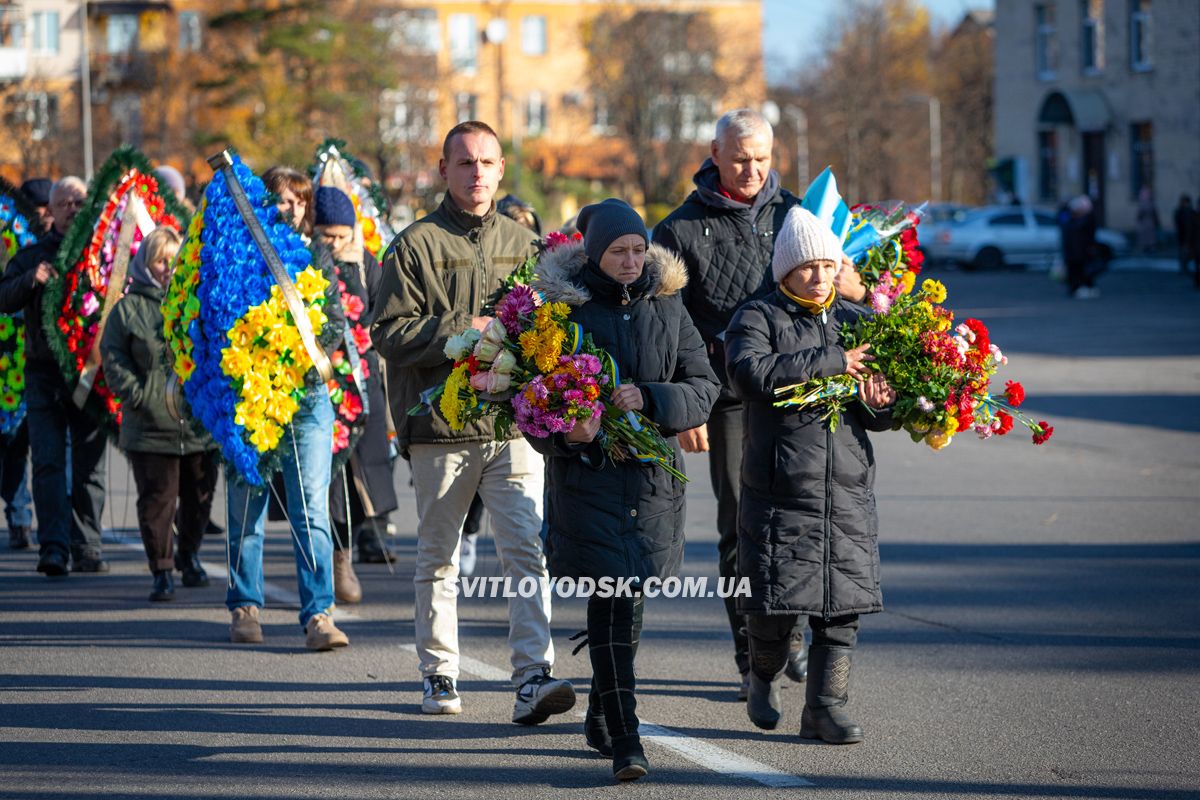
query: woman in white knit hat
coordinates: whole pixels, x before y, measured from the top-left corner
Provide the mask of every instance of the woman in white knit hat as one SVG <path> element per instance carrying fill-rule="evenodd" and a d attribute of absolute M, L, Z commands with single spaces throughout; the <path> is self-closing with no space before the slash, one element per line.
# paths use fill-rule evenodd
<path fill-rule="evenodd" d="M 862 730 L 846 713 L 851 660 L 861 614 L 881 611 L 873 453 L 866 431 L 889 429 L 895 394 L 881 374 L 870 372 L 869 343 L 850 350 L 840 344 L 839 331 L 869 311 L 838 297 L 833 282 L 844 256 L 836 236 L 807 210 L 792 208 L 776 237 L 772 269 L 778 290 L 739 309 L 726 332 L 727 367 L 733 390 L 747 405 L 738 532 L 738 578 L 750 580 L 751 596 L 739 598 L 738 611 L 747 615 L 751 657 L 751 682 L 747 708 L 751 721 L 760 728 L 775 729 L 782 712 L 777 680 L 786 663 L 793 627 L 806 618 L 813 632 L 800 737 L 841 744 L 862 742 Z M 845 373 L 858 380 L 860 403 L 851 403 L 834 432 L 814 409 L 774 408 L 775 388 Z"/>

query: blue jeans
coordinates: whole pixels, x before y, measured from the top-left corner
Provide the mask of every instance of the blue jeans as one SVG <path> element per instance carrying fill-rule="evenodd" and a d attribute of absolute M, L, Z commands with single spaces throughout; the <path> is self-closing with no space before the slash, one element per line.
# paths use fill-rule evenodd
<path fill-rule="evenodd" d="M 331 469 L 334 414 L 326 389 L 310 389 L 279 442 L 287 508 L 295 557 L 301 606 L 299 620 L 304 627 L 314 614 L 325 613 L 334 603 L 332 560 L 333 551 L 328 504 Z M 255 489 L 232 480 L 227 473 L 227 511 L 229 579 L 226 602 L 228 609 L 264 605 L 263 570 L 263 547 L 269 488 Z"/>
<path fill-rule="evenodd" d="M 61 375 L 49 367 L 38 365 L 26 368 L 27 421 L 32 456 L 33 498 L 38 520 L 38 538 L 41 556 L 56 551 L 77 561 L 84 558 L 99 558 L 101 554 L 101 520 L 105 501 L 107 436 L 85 412 L 76 407 Z"/>
<path fill-rule="evenodd" d="M 32 498 L 29 490 L 28 475 L 29 448 L 28 423 L 24 420 L 11 435 L 0 436 L 0 498 L 5 502 L 5 514 L 8 528 L 21 527 L 29 528 L 32 524 Z"/>

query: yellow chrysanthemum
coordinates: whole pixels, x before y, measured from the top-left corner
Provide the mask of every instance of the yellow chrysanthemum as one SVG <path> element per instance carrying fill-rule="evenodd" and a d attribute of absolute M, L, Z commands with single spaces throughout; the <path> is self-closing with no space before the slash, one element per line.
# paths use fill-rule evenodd
<path fill-rule="evenodd" d="M 910 271 L 906 271 L 900 279 L 900 285 L 901 293 L 908 294 L 912 292 L 915 284 L 915 274 Z"/>
<path fill-rule="evenodd" d="M 936 451 L 943 449 L 951 443 L 952 436 L 939 430 L 934 430 L 925 435 L 925 441 L 927 445 Z"/>
<path fill-rule="evenodd" d="M 320 271 L 310 266 L 297 275 L 295 283 L 297 290 L 304 299 L 310 302 L 323 295 L 328 285 L 328 281 Z M 275 287 L 273 287 L 273 295 L 275 292 Z"/>
<path fill-rule="evenodd" d="M 945 301 L 947 294 L 945 286 L 939 281 L 927 279 L 922 282 L 922 292 L 931 303 L 940 304 Z"/>
<path fill-rule="evenodd" d="M 470 389 L 468 374 L 469 370 L 467 365 L 463 364 L 453 370 L 447 378 L 439 403 L 439 408 L 453 431 L 461 430 L 466 426 L 461 414 L 467 406 L 460 395 L 466 394 L 473 405 L 475 401 L 475 393 Z"/>

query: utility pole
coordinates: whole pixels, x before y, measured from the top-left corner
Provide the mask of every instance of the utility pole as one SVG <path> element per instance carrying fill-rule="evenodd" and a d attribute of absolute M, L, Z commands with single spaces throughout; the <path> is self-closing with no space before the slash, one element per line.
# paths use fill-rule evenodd
<path fill-rule="evenodd" d="M 90 181 L 94 174 L 94 162 L 92 128 L 90 70 L 88 0 L 81 0 L 81 10 L 80 14 L 81 24 L 81 96 L 82 130 L 85 179 Z"/>
<path fill-rule="evenodd" d="M 940 101 L 935 95 L 930 95 L 928 104 L 929 110 L 931 181 L 931 202 L 940 202 L 942 194 L 942 149 L 941 126 L 941 108 Z"/>

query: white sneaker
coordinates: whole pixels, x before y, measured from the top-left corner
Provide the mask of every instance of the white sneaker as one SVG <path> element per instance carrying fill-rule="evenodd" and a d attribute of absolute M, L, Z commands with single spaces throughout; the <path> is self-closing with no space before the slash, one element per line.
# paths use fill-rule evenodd
<path fill-rule="evenodd" d="M 547 669 L 535 673 L 524 682 L 518 689 L 512 718 L 514 723 L 526 725 L 535 725 L 545 721 L 550 715 L 563 713 L 570 710 L 574 705 L 576 700 L 573 687 L 568 681 L 553 678 Z"/>
<path fill-rule="evenodd" d="M 462 710 L 461 699 L 457 692 L 454 679 L 441 675 L 434 675 L 424 678 L 424 695 L 422 703 L 422 712 L 429 714 L 460 714 Z"/>

